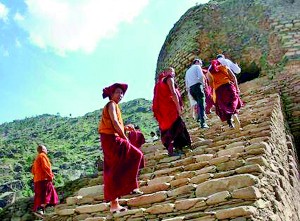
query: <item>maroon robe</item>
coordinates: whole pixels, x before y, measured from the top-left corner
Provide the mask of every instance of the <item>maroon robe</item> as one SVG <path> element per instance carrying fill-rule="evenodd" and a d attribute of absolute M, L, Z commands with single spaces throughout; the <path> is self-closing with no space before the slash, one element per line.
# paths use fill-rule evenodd
<path fill-rule="evenodd" d="M 106 134 L 100 133 L 101 145 L 103 150 L 104 156 L 103 176 L 104 180 L 104 197 L 107 202 L 128 194 L 138 187 L 138 181 L 137 179 L 139 168 L 144 167 L 143 154 L 139 149 L 134 146 L 127 140 L 113 134 Z"/>
<path fill-rule="evenodd" d="M 143 144 L 145 143 L 145 139 L 143 134 L 138 130 L 133 130 L 135 131 L 130 131 L 128 134 L 128 138 L 131 144 L 140 149 Z"/>
<path fill-rule="evenodd" d="M 180 151 L 184 146 L 190 146 L 191 142 L 190 137 L 185 124 L 179 115 L 169 87 L 167 83 L 166 84 L 167 79 L 172 76 L 162 74 L 165 72 L 162 72 L 159 77 L 159 81 L 155 84 L 154 93 L 153 104 L 152 109 L 154 113 L 154 116 L 158 122 L 161 135 L 161 140 L 163 145 L 167 148 L 168 152 L 170 147 L 174 147 Z M 178 88 L 175 83 L 175 91 L 178 97 L 180 106 L 183 105 L 180 93 Z"/>
<path fill-rule="evenodd" d="M 37 211 L 38 208 L 41 207 L 42 203 L 44 205 L 55 205 L 59 203 L 59 199 L 56 191 L 52 183 L 53 182 L 48 180 L 44 180 L 42 181 L 34 182 L 34 191 L 35 195 L 34 196 L 34 200 L 33 211 Z"/>
<path fill-rule="evenodd" d="M 231 119 L 232 115 L 238 113 L 238 109 L 239 109 L 243 106 L 243 102 L 241 100 L 234 84 L 229 83 L 225 84 L 224 84 L 217 88 L 216 93 L 216 97 L 217 97 L 215 105 L 216 109 L 216 113 L 220 118 L 222 121 L 226 121 Z"/>

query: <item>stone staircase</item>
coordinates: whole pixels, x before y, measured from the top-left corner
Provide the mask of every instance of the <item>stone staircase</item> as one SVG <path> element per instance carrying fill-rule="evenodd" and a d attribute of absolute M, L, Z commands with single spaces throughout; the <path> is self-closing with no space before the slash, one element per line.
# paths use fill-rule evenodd
<path fill-rule="evenodd" d="M 75 196 L 67 198 L 66 202 L 55 207 L 54 212 L 47 212 L 45 220 L 63 221 L 76 220 L 94 221 L 109 220 L 131 220 L 135 221 L 150 220 L 178 221 L 187 220 L 213 221 L 218 220 L 246 221 L 251 220 L 274 220 L 295 221 L 300 220 L 300 206 L 299 202 L 300 194 L 300 184 L 298 163 L 292 139 L 287 128 L 282 109 L 282 102 L 278 93 L 276 80 L 269 84 L 261 78 L 241 85 L 242 98 L 246 105 L 240 110 L 240 119 L 243 130 L 239 131 L 231 129 L 223 123 L 219 119 L 213 112 L 208 121 L 210 128 L 206 130 L 200 129 L 197 123 L 186 115 L 186 122 L 193 142 L 192 149 L 185 149 L 185 154 L 181 156 L 169 157 L 165 149 L 160 142 L 144 145 L 142 149 L 145 155 L 146 165 L 139 176 L 140 188 L 145 194 L 138 196 L 130 195 L 120 198 L 120 204 L 129 207 L 129 211 L 111 215 L 109 211 L 109 203 L 105 203 L 103 199 L 103 191 L 102 174 L 91 181 L 88 187 L 80 189 Z"/>

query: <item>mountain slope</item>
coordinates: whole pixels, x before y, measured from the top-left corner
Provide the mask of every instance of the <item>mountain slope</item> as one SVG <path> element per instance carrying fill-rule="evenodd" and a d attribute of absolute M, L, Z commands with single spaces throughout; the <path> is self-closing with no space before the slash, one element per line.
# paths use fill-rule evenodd
<path fill-rule="evenodd" d="M 97 110 L 80 117 L 72 118 L 46 114 L 21 120 L 16 120 L 10 123 L 5 123 L 0 126 L 0 175 L 2 178 L 0 181 L 0 201 L 6 192 L 19 192 L 21 196 L 32 196 L 32 177 L 30 172 L 32 163 L 36 154 L 36 150 L 37 144 L 43 143 L 50 149 L 48 154 L 53 166 L 53 171 L 55 174 L 55 186 L 61 186 L 67 181 L 94 174 L 96 171 L 95 161 L 99 158 L 103 158 L 99 147 L 99 138 L 97 130 L 98 124 L 102 110 Z M 157 131 L 157 125 L 153 117 L 151 109 L 151 101 L 143 99 L 138 99 L 120 104 L 122 112 L 124 123 L 131 123 L 139 125 L 146 138 L 152 130 Z"/>

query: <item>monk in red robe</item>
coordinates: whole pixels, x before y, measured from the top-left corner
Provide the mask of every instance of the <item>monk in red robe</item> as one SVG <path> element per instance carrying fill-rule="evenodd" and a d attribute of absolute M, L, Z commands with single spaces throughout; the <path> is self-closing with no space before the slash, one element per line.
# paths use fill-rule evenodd
<path fill-rule="evenodd" d="M 240 128 L 240 122 L 238 118 L 238 110 L 244 105 L 240 98 L 239 93 L 240 92 L 237 81 L 236 77 L 228 67 L 222 65 L 218 60 L 213 60 L 208 70 L 208 79 L 209 83 L 213 89 L 213 97 L 216 109 L 216 113 L 222 121 L 227 121 L 230 128 L 235 128 L 239 130 Z"/>
<path fill-rule="evenodd" d="M 112 213 L 126 211 L 127 207 L 122 207 L 119 203 L 118 198 L 122 196 L 127 195 L 133 192 L 136 193 L 143 193 L 138 190 L 138 182 L 137 178 L 139 169 L 144 166 L 143 157 L 143 153 L 136 147 L 131 144 L 125 134 L 125 130 L 133 129 L 128 126 L 124 126 L 120 109 L 118 104 L 122 99 L 129 85 L 120 83 L 116 83 L 103 89 L 103 98 L 109 97 L 110 101 L 103 107 L 102 116 L 99 125 L 98 131 L 100 135 L 101 142 L 104 158 L 103 174 L 104 182 L 104 197 L 107 202 L 110 202 L 110 210 Z"/>
<path fill-rule="evenodd" d="M 52 172 L 51 165 L 49 158 L 47 156 L 47 148 L 43 145 L 38 145 L 37 150 L 38 154 L 33 164 L 32 169 L 32 173 L 34 177 L 33 179 L 34 181 L 34 203 L 33 210 L 37 216 L 41 217 L 44 213 L 45 207 L 48 205 L 54 205 L 58 204 L 59 201 L 58 196 L 54 187 L 52 183 L 54 176 Z"/>
<path fill-rule="evenodd" d="M 174 147 L 181 152 L 183 147 L 191 145 L 190 137 L 185 124 L 182 119 L 181 116 L 183 109 L 183 105 L 180 93 L 178 88 L 175 83 L 174 76 L 175 78 L 175 72 L 173 68 L 168 68 L 159 74 L 158 80 L 155 86 L 154 91 L 153 105 L 152 107 L 154 114 L 154 116 L 158 122 L 161 135 L 161 140 L 164 146 L 167 148 L 169 156 L 177 155 L 179 154 L 174 154 Z"/>

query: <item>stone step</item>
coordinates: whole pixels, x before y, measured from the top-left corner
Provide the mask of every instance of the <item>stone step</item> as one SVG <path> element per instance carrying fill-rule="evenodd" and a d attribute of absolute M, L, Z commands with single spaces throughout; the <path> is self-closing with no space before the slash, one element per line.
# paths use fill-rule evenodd
<path fill-rule="evenodd" d="M 258 93 L 257 100 L 246 97 L 247 102 L 240 112 L 240 118 L 243 129 L 242 131 L 230 130 L 222 124 L 216 115 L 212 114 L 208 122 L 213 125 L 207 130 L 200 129 L 197 123 L 191 120 L 187 120 L 192 141 L 192 149 L 184 149 L 185 153 L 181 156 L 169 157 L 165 148 L 160 141 L 142 146 L 146 161 L 146 168 L 142 169 L 139 177 L 140 189 L 145 193 L 140 196 L 129 195 L 121 198 L 119 203 L 130 208 L 127 212 L 115 214 L 109 213 L 109 204 L 104 202 L 102 178 L 95 179 L 91 184 L 98 182 L 102 184 L 83 188 L 78 191 L 77 196 L 69 197 L 66 203 L 56 207 L 56 213 L 48 216 L 59 216 L 54 219 L 76 217 L 76 220 L 145 220 L 171 220 L 179 220 L 192 219 L 199 220 L 199 213 L 203 220 L 230 219 L 237 217 L 249 217 L 258 213 L 255 204 L 263 196 L 258 189 L 261 174 L 273 167 L 267 160 L 266 156 L 272 155 L 271 147 L 265 142 L 269 140 L 271 135 L 272 115 L 280 100 L 277 93 L 266 96 L 262 93 Z"/>
<path fill-rule="evenodd" d="M 113 215 L 111 218 L 122 217 L 134 214 L 139 214 L 145 217 L 149 215 L 154 215 L 158 216 L 164 214 L 175 215 L 189 213 L 197 211 L 210 211 L 211 206 L 215 206 L 214 212 L 219 206 L 224 213 L 227 214 L 222 208 L 222 204 L 230 205 L 232 210 L 239 208 L 241 204 L 246 205 L 250 205 L 254 203 L 254 201 L 261 198 L 261 194 L 258 189 L 254 185 L 258 183 L 258 179 L 251 175 L 235 175 L 235 176 L 206 181 L 198 185 L 188 185 L 172 191 L 159 191 L 155 193 L 132 198 L 122 202 L 123 205 L 130 207 L 129 211 Z M 107 203 L 101 203 L 99 204 L 78 206 L 76 207 L 68 207 L 65 205 L 60 205 L 56 207 L 56 214 L 63 216 L 78 214 L 82 217 L 89 216 L 90 213 L 99 218 L 110 217 L 109 207 Z M 181 199 L 178 196 L 178 192 L 183 193 L 187 192 L 190 195 L 195 195 L 195 197 Z M 217 216 L 218 213 L 209 213 Z"/>

